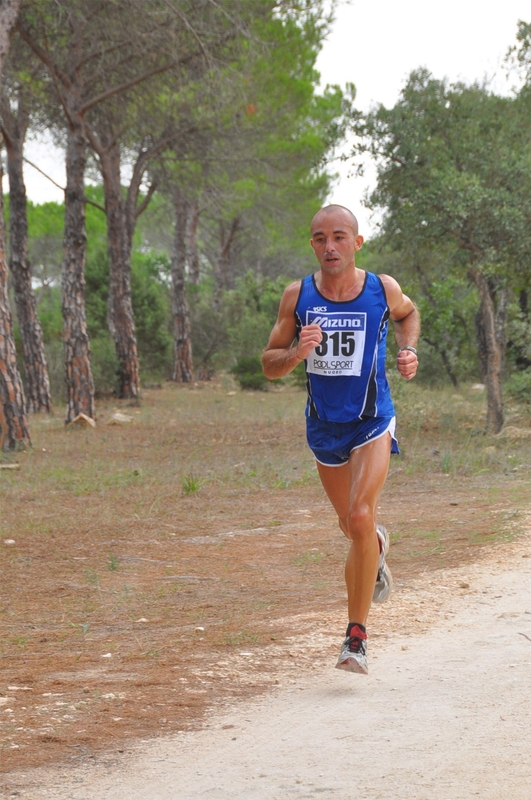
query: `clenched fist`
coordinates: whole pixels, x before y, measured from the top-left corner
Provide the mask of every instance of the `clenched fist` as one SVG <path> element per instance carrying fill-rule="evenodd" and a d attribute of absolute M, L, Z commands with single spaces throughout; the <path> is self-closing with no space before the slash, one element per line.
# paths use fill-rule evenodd
<path fill-rule="evenodd" d="M 296 349 L 296 355 L 301 359 L 307 359 L 313 349 L 320 344 L 323 336 L 320 326 L 316 324 L 311 324 L 306 326 L 302 327 Z"/>

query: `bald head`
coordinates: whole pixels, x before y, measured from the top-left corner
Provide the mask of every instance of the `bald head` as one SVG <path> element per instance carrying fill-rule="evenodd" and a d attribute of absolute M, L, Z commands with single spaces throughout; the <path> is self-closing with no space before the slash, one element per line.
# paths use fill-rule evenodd
<path fill-rule="evenodd" d="M 358 224 L 356 218 L 349 209 L 341 205 L 333 204 L 320 209 L 314 217 L 311 224 L 311 235 L 310 244 L 320 264 L 322 273 L 328 274 L 332 277 L 341 274 L 346 270 L 355 269 L 355 254 L 363 245 L 363 238 L 358 232 Z"/>
<path fill-rule="evenodd" d="M 320 209 L 313 218 L 311 224 L 311 233 L 313 237 L 315 231 L 319 229 L 320 223 L 332 215 L 337 215 L 338 220 L 341 220 L 342 225 L 350 228 L 353 232 L 354 236 L 358 236 L 358 221 L 352 212 L 347 208 L 341 205 L 335 204 L 331 204 Z"/>

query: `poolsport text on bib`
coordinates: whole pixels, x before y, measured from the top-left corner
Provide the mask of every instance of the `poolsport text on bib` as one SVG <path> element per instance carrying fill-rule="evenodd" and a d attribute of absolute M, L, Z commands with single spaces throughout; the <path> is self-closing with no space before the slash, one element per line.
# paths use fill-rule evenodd
<path fill-rule="evenodd" d="M 342 311 L 336 312 L 324 312 L 307 309 L 306 314 L 306 324 L 316 324 L 321 327 L 323 335 L 322 341 L 308 356 L 306 366 L 307 372 L 322 375 L 335 376 L 339 375 L 350 376 L 360 376 L 362 367 L 366 333 L 366 313 Z"/>

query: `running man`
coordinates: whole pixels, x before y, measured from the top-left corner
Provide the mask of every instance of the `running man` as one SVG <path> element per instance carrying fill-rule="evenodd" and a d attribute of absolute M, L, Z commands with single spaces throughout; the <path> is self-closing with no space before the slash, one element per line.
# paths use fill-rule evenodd
<path fill-rule="evenodd" d="M 378 500 L 387 476 L 391 452 L 398 452 L 395 434 L 395 413 L 385 372 L 387 321 L 392 320 L 398 345 L 397 370 L 407 381 L 415 376 L 418 364 L 416 346 L 420 330 L 420 318 L 417 309 L 392 276 L 372 274 L 356 267 L 355 255 L 363 243 L 355 216 L 344 206 L 330 205 L 317 212 L 312 221 L 310 242 L 321 268 L 316 273 L 289 285 L 282 296 L 278 316 L 262 358 L 264 374 L 270 379 L 285 377 L 303 360 L 307 375 L 308 399 L 306 409 L 307 439 L 316 459 L 321 482 L 338 516 L 339 526 L 351 543 L 345 567 L 349 623 L 336 668 L 359 673 L 368 673 L 366 623 L 372 601 L 381 602 L 387 598 L 391 587 L 391 575 L 384 560 L 390 543 L 384 527 L 376 524 Z"/>

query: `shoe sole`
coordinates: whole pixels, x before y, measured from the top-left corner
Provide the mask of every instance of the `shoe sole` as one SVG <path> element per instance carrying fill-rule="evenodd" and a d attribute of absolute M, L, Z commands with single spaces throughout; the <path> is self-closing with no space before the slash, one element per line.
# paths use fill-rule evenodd
<path fill-rule="evenodd" d="M 377 524 L 376 526 L 376 530 L 379 541 L 383 543 L 384 549 L 383 555 L 385 559 L 389 551 L 390 543 L 389 537 L 387 533 L 386 529 L 383 525 Z"/>
<path fill-rule="evenodd" d="M 376 582 L 373 594 L 373 603 L 383 603 L 388 599 L 393 587 L 393 580 L 391 572 L 388 566 L 385 563 L 383 569 L 379 571 L 379 574 L 384 574 L 385 579 Z"/>
<path fill-rule="evenodd" d="M 385 528 L 383 525 L 376 525 L 377 537 L 382 544 L 383 549 L 380 558 L 380 562 L 378 574 L 384 574 L 384 580 L 377 580 L 373 594 L 373 603 L 382 603 L 387 600 L 393 587 L 393 580 L 391 572 L 389 568 L 385 562 L 385 558 L 389 551 L 389 537 Z"/>
<path fill-rule="evenodd" d="M 335 666 L 337 670 L 338 669 L 344 671 L 360 674 L 368 674 L 368 668 L 360 664 L 356 659 L 352 658 L 348 658 L 342 661 L 338 661 Z"/>

